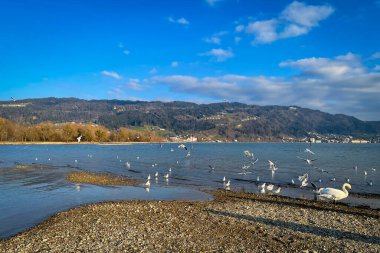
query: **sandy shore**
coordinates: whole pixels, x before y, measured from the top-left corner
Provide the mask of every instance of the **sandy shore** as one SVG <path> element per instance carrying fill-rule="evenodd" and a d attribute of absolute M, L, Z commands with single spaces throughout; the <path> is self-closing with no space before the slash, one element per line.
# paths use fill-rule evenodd
<path fill-rule="evenodd" d="M 233 192 L 215 191 L 215 201 L 205 202 L 173 201 L 129 201 L 100 203 L 72 209 L 58 214 L 32 229 L 9 239 L 0 241 L 0 252 L 87 252 L 91 251 L 110 252 L 298 252 L 303 250 L 322 252 L 380 252 L 380 210 L 354 208 L 343 205 L 293 199 L 276 196 L 249 194 Z"/>

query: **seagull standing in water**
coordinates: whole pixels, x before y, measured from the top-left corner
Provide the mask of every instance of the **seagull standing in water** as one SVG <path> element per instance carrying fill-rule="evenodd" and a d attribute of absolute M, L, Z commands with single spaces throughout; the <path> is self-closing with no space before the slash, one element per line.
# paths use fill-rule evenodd
<path fill-rule="evenodd" d="M 268 160 L 269 166 L 269 170 L 271 170 L 273 172 L 279 169 L 278 168 L 271 160 Z"/>

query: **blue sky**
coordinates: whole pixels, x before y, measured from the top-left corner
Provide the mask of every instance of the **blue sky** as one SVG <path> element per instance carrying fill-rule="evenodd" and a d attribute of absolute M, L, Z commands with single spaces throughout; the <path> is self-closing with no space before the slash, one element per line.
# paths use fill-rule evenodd
<path fill-rule="evenodd" d="M 67 0 L 63 1 L 33 0 L 3 0 L 0 4 L 0 100 L 48 97 L 75 97 L 87 99 L 117 99 L 174 101 L 181 100 L 202 103 L 232 101 L 262 105 L 296 105 L 333 113 L 343 113 L 365 120 L 380 120 L 380 0 L 354 1 L 213 0 L 156 1 L 152 0 Z"/>

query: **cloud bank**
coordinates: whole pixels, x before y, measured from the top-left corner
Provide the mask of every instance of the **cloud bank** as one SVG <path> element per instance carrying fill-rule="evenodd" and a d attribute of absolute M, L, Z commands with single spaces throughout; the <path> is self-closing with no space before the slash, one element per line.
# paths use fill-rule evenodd
<path fill-rule="evenodd" d="M 197 77 L 184 75 L 156 76 L 146 80 L 151 85 L 167 85 L 172 91 L 187 94 L 193 94 L 211 99 L 235 101 L 261 105 L 296 105 L 333 113 L 342 113 L 355 116 L 364 120 L 379 120 L 380 116 L 380 73 L 366 68 L 362 63 L 361 57 L 350 53 L 332 58 L 308 58 L 281 62 L 279 66 L 283 68 L 292 68 L 299 73 L 289 77 L 259 76 L 227 75 L 212 77 Z"/>

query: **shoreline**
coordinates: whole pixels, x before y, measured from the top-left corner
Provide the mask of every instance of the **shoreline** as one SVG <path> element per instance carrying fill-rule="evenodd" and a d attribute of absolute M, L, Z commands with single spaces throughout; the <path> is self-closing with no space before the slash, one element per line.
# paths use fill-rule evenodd
<path fill-rule="evenodd" d="M 14 142 L 2 141 L 4 142 L 0 142 L 0 146 L 3 145 L 105 145 L 103 146 L 111 145 L 109 146 L 116 145 L 121 145 L 144 144 L 179 144 L 183 143 L 190 144 L 214 144 L 212 143 L 219 144 L 224 144 L 247 143 L 291 143 L 308 144 L 308 142 L 290 142 L 262 141 L 258 142 L 252 141 L 246 141 L 232 142 L 234 141 L 226 142 L 185 142 L 187 141 L 179 142 L 175 141 L 175 142 L 168 141 L 160 142 L 79 142 L 81 143 L 75 142 L 18 142 Z M 313 143 L 313 145 L 322 144 L 347 144 L 351 145 L 362 144 L 380 144 L 378 143 Z"/>
<path fill-rule="evenodd" d="M 295 199 L 280 196 L 251 194 L 218 190 L 210 192 L 215 200 L 205 202 L 183 201 L 144 201 L 138 200 L 105 202 L 90 204 L 73 208 L 56 214 L 34 227 L 9 238 L 0 240 L 0 251 L 73 251 L 77 250 L 124 251 L 134 252 L 139 251 L 171 252 L 198 251 L 262 252 L 314 250 L 320 252 L 338 251 L 343 252 L 378 252 L 380 248 L 380 228 L 378 222 L 380 218 L 380 210 L 349 207 L 345 205 Z"/>

